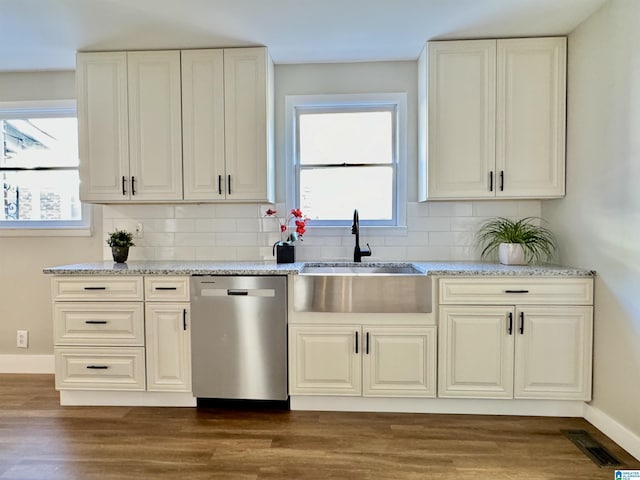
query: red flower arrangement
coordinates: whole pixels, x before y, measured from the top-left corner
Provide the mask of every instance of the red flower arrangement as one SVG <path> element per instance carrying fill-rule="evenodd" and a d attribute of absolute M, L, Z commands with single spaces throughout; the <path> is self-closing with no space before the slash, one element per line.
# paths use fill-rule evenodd
<path fill-rule="evenodd" d="M 285 221 L 281 221 L 277 215 L 277 211 L 269 208 L 264 215 L 276 218 L 280 226 L 281 238 L 281 244 L 291 244 L 297 240 L 303 240 L 303 236 L 306 232 L 306 225 L 309 219 L 304 217 L 300 209 L 291 209 Z M 294 220 L 295 229 L 294 231 L 290 225 L 292 220 Z"/>

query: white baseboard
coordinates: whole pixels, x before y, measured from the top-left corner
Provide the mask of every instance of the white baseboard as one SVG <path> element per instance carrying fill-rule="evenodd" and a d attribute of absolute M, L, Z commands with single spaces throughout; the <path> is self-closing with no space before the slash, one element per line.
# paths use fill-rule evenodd
<path fill-rule="evenodd" d="M 53 374 L 55 367 L 54 354 L 49 355 L 0 355 L 0 373 L 10 373 Z"/>
<path fill-rule="evenodd" d="M 622 425 L 605 413 L 591 405 L 585 404 L 583 417 L 593 425 L 614 441 L 620 446 L 637 459 L 640 460 L 640 436 L 631 431 Z"/>
<path fill-rule="evenodd" d="M 138 392 L 116 391 L 95 391 L 73 390 L 60 390 L 60 404 L 63 406 L 137 406 L 160 407 L 195 407 L 197 404 L 197 400 L 191 393 L 169 392 L 152 392 L 144 391 Z"/>
<path fill-rule="evenodd" d="M 419 398 L 367 398 L 361 397 L 311 396 L 290 396 L 290 406 L 292 410 L 345 411 L 421 413 L 503 415 L 548 416 L 583 417 L 583 401 L 531 400 L 487 400 L 465 399 Z"/>

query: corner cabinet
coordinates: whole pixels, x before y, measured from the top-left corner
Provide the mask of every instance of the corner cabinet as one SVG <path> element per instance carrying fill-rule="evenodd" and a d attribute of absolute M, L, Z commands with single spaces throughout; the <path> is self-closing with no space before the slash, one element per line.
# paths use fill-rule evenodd
<path fill-rule="evenodd" d="M 419 200 L 510 198 L 555 198 L 564 196 L 565 182 L 566 44 L 566 38 L 562 37 L 486 40 L 439 41 L 428 43 L 419 59 Z"/>
<path fill-rule="evenodd" d="M 543 399 L 568 400 L 589 400 L 591 396 L 593 297 L 593 278 L 518 278 L 508 279 L 444 278 L 439 280 L 439 397 Z"/>
<path fill-rule="evenodd" d="M 105 52 L 77 53 L 77 84 L 80 157 L 81 200 L 94 203 L 183 201 L 272 201 L 274 192 L 273 123 L 273 64 L 265 47 L 233 49 L 137 52 Z"/>
<path fill-rule="evenodd" d="M 436 327 L 432 326 L 328 325 L 289 325 L 290 377 L 290 394 L 295 395 L 326 395 L 380 397 L 435 397 Z"/>

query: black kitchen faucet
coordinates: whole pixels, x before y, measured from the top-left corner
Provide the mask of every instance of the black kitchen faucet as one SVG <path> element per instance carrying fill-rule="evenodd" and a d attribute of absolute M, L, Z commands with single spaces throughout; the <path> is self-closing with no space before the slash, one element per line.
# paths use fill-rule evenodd
<path fill-rule="evenodd" d="M 354 262 L 361 262 L 363 256 L 371 256 L 372 253 L 369 245 L 367 242 L 367 247 L 360 247 L 359 242 L 359 216 L 358 211 L 356 208 L 354 211 L 352 229 L 352 234 L 355 234 Z"/>

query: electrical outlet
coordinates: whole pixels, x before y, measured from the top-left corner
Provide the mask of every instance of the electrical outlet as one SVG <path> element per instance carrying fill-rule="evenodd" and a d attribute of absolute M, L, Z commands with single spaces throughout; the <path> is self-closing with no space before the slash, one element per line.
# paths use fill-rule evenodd
<path fill-rule="evenodd" d="M 28 331 L 26 330 L 18 330 L 17 333 L 17 347 L 20 348 L 28 348 Z"/>
<path fill-rule="evenodd" d="M 142 238 L 144 233 L 143 224 L 141 223 L 137 223 L 135 229 L 135 237 L 138 238 Z"/>

